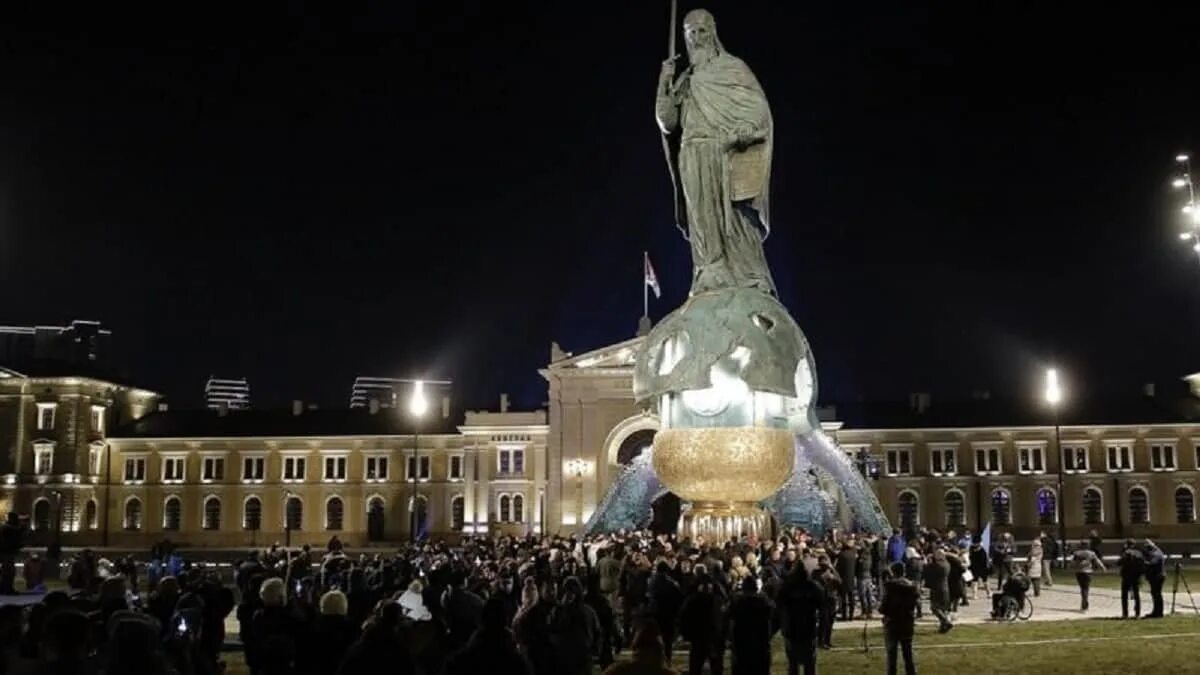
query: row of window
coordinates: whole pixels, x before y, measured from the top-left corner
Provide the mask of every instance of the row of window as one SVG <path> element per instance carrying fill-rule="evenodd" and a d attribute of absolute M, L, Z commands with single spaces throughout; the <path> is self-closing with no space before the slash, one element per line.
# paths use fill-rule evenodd
<path fill-rule="evenodd" d="M 36 404 L 37 410 L 36 429 L 45 431 L 54 430 L 56 423 L 57 403 L 49 402 L 41 402 Z M 90 409 L 90 429 L 95 432 L 100 433 L 104 432 L 106 406 L 93 405 Z"/>
<path fill-rule="evenodd" d="M 1020 474 L 1041 474 L 1046 472 L 1045 446 L 1018 446 L 1016 458 L 1016 471 Z M 978 475 L 1000 475 L 1004 470 L 1001 448 L 997 446 L 975 448 L 974 472 Z M 949 476 L 958 475 L 957 448 L 933 448 L 930 452 L 930 474 L 936 476 Z M 894 448 L 886 450 L 885 474 L 891 476 L 913 476 L 912 448 Z M 1063 445 L 1063 470 L 1067 473 L 1086 473 L 1090 471 L 1088 446 Z M 1107 472 L 1114 473 L 1133 471 L 1133 452 L 1128 444 L 1106 446 Z M 1150 446 L 1150 467 L 1152 471 L 1175 471 L 1178 467 L 1175 445 L 1156 444 Z M 1197 465 L 1200 466 L 1200 447 L 1197 451 Z"/>
<path fill-rule="evenodd" d="M 966 527 L 965 496 L 961 490 L 953 489 L 946 492 L 943 499 L 943 512 L 946 518 L 945 527 Z M 1150 520 L 1148 489 L 1136 485 L 1128 491 L 1128 522 L 1132 524 L 1148 524 Z M 919 495 L 911 490 L 904 490 L 898 494 L 898 514 L 901 528 L 912 529 L 920 524 Z M 1085 525 L 1097 525 L 1104 523 L 1103 495 L 1100 489 L 1088 486 L 1082 493 L 1083 520 Z M 1051 488 L 1041 488 L 1034 496 L 1039 525 L 1051 525 L 1058 523 L 1057 495 Z M 1196 522 L 1195 493 L 1187 486 L 1179 486 L 1174 493 L 1175 516 L 1177 524 L 1191 524 Z M 999 527 L 1012 525 L 1011 495 L 1008 490 L 1001 488 L 993 491 L 991 497 L 991 522 Z"/>
<path fill-rule="evenodd" d="M 281 478 L 282 482 L 304 482 L 308 477 L 309 457 L 285 456 L 282 463 Z M 389 456 L 375 455 L 366 457 L 363 479 L 367 482 L 385 482 L 389 480 L 391 463 Z M 186 482 L 186 456 L 163 457 L 161 479 L 166 484 Z M 321 477 L 326 482 L 344 482 L 347 477 L 347 456 L 330 456 L 323 459 Z M 264 482 L 266 474 L 266 458 L 261 456 L 242 458 L 241 481 L 251 483 Z M 407 457 L 406 480 L 428 481 L 431 477 L 431 458 L 427 456 L 411 457 Z M 201 479 L 205 482 L 221 482 L 225 480 L 225 457 L 203 457 Z M 147 459 L 143 457 L 130 457 L 125 459 L 124 482 L 139 483 L 146 480 Z M 508 467 L 516 467 L 513 472 L 520 473 L 524 470 L 523 451 L 517 450 L 507 453 L 501 461 L 501 473 L 509 473 Z M 460 455 L 452 455 L 449 459 L 446 478 L 452 482 L 464 479 L 464 458 Z"/>
<path fill-rule="evenodd" d="M 522 522 L 524 515 L 524 495 L 501 494 L 498 500 L 501 522 Z M 250 496 L 244 500 L 242 514 L 242 529 L 248 531 L 262 530 L 262 502 L 258 496 Z M 334 496 L 326 499 L 324 526 L 325 531 L 339 531 L 343 529 L 345 508 L 342 498 Z M 183 521 L 182 500 L 175 496 L 170 496 L 164 502 L 162 527 L 164 531 L 179 531 Z M 222 522 L 222 503 L 220 498 L 211 495 L 204 500 L 201 525 L 204 530 L 219 530 Z M 285 503 L 283 525 L 286 530 L 299 531 L 303 529 L 303 502 L 299 497 L 289 496 Z M 143 527 L 143 506 L 140 498 L 132 497 L 125 502 L 123 526 L 126 531 L 140 531 Z M 367 509 L 368 527 L 383 529 L 386 509 L 383 497 L 375 496 L 369 500 Z M 465 503 L 462 495 L 451 498 L 451 527 L 453 531 L 462 531 L 465 519 Z M 46 503 L 44 515 L 39 519 L 39 506 L 35 505 L 34 529 L 49 528 L 48 501 L 42 499 L 38 504 Z M 417 513 L 419 518 L 425 518 L 427 498 L 420 494 L 417 498 Z M 95 502 L 88 501 L 89 529 L 95 529 Z"/>

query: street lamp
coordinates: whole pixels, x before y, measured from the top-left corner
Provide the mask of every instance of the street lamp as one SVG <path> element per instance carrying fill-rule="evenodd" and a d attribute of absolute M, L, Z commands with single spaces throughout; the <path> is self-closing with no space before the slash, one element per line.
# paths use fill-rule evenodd
<path fill-rule="evenodd" d="M 413 485 L 410 507 L 410 540 L 414 543 L 417 539 L 418 522 L 417 517 L 417 505 L 419 470 L 419 444 L 420 420 L 426 414 L 428 407 L 428 401 L 424 392 L 424 381 L 418 380 L 414 382 L 412 394 L 408 406 L 408 410 L 413 419 L 414 436 L 413 469 L 411 477 Z"/>
<path fill-rule="evenodd" d="M 1065 559 L 1066 551 L 1066 535 L 1064 497 L 1064 472 L 1065 456 L 1061 443 L 1061 434 L 1059 412 L 1059 406 L 1064 396 L 1059 382 L 1057 369 L 1051 368 L 1046 371 L 1046 378 L 1044 395 L 1053 412 L 1055 432 L 1055 446 L 1058 456 L 1057 489 L 1056 507 L 1059 525 L 1059 552 Z"/>
<path fill-rule="evenodd" d="M 567 466 L 568 472 L 572 474 L 576 477 L 577 487 L 577 516 L 576 520 L 578 529 L 583 527 L 583 475 L 587 471 L 589 464 L 586 460 L 577 457 L 568 461 Z"/>

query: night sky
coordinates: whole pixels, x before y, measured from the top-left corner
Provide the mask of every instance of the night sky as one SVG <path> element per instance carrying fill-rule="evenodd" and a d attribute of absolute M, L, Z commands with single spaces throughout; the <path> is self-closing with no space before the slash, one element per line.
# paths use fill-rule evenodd
<path fill-rule="evenodd" d="M 682 302 L 690 279 L 689 252 L 671 224 L 669 187 L 653 116 L 654 88 L 666 47 L 668 3 L 654 2 L 442 2 L 313 5 L 248 3 L 191 14 L 168 13 L 15 15 L 5 6 L 0 38 L 0 324 L 59 324 L 75 318 L 101 319 L 116 332 L 119 361 L 137 384 L 165 392 L 179 406 L 199 404 L 208 374 L 249 377 L 260 408 L 300 399 L 345 406 L 355 374 L 454 378 L 464 404 L 490 407 L 504 390 L 523 408 L 541 405 L 551 339 L 578 353 L 632 336 L 641 310 L 641 250 L 649 250 L 665 292 L 650 310 L 658 318 Z M 772 235 L 766 248 L 781 295 L 814 345 L 825 400 L 1028 389 L 1053 359 L 1073 389 L 1138 392 L 1140 383 L 1200 370 L 1200 263 L 1179 239 L 1181 195 L 1169 189 L 1177 151 L 1200 148 L 1199 4 L 1133 3 L 1111 12 L 1093 3 L 815 3 L 726 0 L 710 3 L 724 45 L 754 68 L 772 103 L 776 132 Z"/>

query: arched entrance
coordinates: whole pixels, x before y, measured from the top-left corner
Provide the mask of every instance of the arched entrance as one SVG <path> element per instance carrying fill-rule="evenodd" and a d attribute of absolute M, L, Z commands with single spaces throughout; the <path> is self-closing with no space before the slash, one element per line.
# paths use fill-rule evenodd
<path fill-rule="evenodd" d="M 656 431 L 652 429 L 643 429 L 629 434 L 618 447 L 616 455 L 617 463 L 623 466 L 630 464 L 634 459 L 652 446 Z"/>
<path fill-rule="evenodd" d="M 382 497 L 373 497 L 368 501 L 367 524 L 368 539 L 371 541 L 381 541 L 384 539 L 385 527 L 385 505 Z"/>
<path fill-rule="evenodd" d="M 681 513 L 682 505 L 681 499 L 672 492 L 667 491 L 653 501 L 652 506 L 652 518 L 650 526 L 651 531 L 656 534 L 676 534 Z"/>

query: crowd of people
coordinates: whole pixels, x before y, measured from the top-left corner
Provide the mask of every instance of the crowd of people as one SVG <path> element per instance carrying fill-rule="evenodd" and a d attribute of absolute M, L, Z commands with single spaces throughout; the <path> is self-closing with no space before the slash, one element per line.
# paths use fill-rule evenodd
<path fill-rule="evenodd" d="M 189 563 L 170 545 L 156 546 L 146 567 L 144 596 L 133 560 L 103 561 L 87 550 L 71 561 L 68 592 L 51 592 L 27 611 L 11 606 L 0 609 L 0 628 L 14 647 L 5 651 L 0 675 L 25 672 L 206 674 L 221 672 L 226 617 L 235 610 L 246 665 L 253 675 L 311 675 L 386 668 L 388 672 L 455 675 L 476 672 L 542 674 L 624 673 L 723 672 L 727 655 L 734 673 L 768 673 L 773 635 L 782 635 L 789 673 L 815 673 L 818 651 L 832 647 L 834 622 L 879 619 L 884 627 L 888 672 L 915 672 L 911 648 L 916 619 L 928 610 L 943 632 L 953 629 L 958 609 L 989 593 L 996 613 L 1004 596 L 1019 598 L 1052 584 L 1053 538 L 1035 539 L 1022 566 L 1011 535 L 1000 536 L 990 550 L 970 534 L 923 530 L 884 537 L 832 531 L 818 539 L 796 529 L 774 539 L 740 538 L 719 543 L 632 531 L 581 539 L 566 537 L 468 537 L 453 545 L 438 540 L 406 545 L 394 553 L 350 556 L 335 536 L 324 550 L 272 548 L 253 552 L 234 565 L 233 578 L 222 580 L 215 568 Z M 1128 569 L 1135 614 L 1141 613 L 1136 579 L 1144 575 L 1161 591 L 1162 551 L 1130 543 L 1120 561 L 1123 583 Z M 1104 565 L 1091 549 L 1082 545 L 1073 558 L 1086 610 L 1085 567 L 1096 572 Z M 1162 615 L 1160 591 L 1151 614 Z M 672 658 L 677 647 L 687 651 L 686 658 Z"/>

